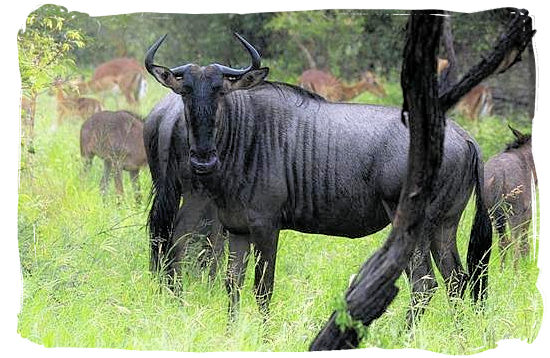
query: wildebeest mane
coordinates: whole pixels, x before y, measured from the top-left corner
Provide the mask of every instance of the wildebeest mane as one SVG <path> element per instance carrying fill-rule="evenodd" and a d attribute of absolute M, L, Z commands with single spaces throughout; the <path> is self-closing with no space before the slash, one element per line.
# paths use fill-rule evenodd
<path fill-rule="evenodd" d="M 326 102 L 326 99 L 320 95 L 303 88 L 299 86 L 277 81 L 265 81 L 264 83 L 270 86 L 276 90 L 280 94 L 284 97 L 285 91 L 289 91 L 295 94 L 300 98 L 303 99 L 297 106 L 301 106 L 306 103 L 306 100 L 312 100 L 318 102 Z"/>

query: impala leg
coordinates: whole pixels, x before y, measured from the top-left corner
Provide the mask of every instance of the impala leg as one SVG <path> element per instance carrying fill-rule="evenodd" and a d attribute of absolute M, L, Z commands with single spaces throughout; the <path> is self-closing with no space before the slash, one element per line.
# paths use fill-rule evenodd
<path fill-rule="evenodd" d="M 499 208 L 494 211 L 494 226 L 498 234 L 498 239 L 499 251 L 501 263 L 500 267 L 501 271 L 503 270 L 506 257 L 512 242 L 511 238 L 507 235 L 506 230 L 507 218 L 505 213 Z"/>
<path fill-rule="evenodd" d="M 237 317 L 240 298 L 240 292 L 243 284 L 250 248 L 250 243 L 248 235 L 241 235 L 229 234 L 229 253 L 226 282 L 226 288 L 229 295 L 229 317 L 230 323 L 235 322 Z"/>
<path fill-rule="evenodd" d="M 114 171 L 114 175 L 115 187 L 118 195 L 121 196 L 123 195 L 123 191 L 122 174 L 122 169 L 119 165 L 115 165 Z"/>
<path fill-rule="evenodd" d="M 515 215 L 511 215 L 509 219 L 510 220 L 511 234 L 514 241 L 516 242 L 515 259 L 526 256 L 529 252 L 530 247 L 529 242 L 528 233 L 530 221 L 530 212 L 528 213 L 516 213 Z"/>
<path fill-rule="evenodd" d="M 133 170 L 129 171 L 130 177 L 134 192 L 134 197 L 137 204 L 141 204 L 141 196 L 139 180 L 139 169 L 135 170 Z"/>
<path fill-rule="evenodd" d="M 83 166 L 82 173 L 84 175 L 88 175 L 90 171 L 91 165 L 92 167 L 93 156 L 88 156 L 90 157 L 84 157 L 82 158 L 83 162 Z"/>
<path fill-rule="evenodd" d="M 100 187 L 102 195 L 105 196 L 107 193 L 108 185 L 110 177 L 111 167 L 112 169 L 112 163 L 111 161 L 106 159 L 105 161 L 104 159 L 104 167 L 103 176 L 100 183 Z"/>

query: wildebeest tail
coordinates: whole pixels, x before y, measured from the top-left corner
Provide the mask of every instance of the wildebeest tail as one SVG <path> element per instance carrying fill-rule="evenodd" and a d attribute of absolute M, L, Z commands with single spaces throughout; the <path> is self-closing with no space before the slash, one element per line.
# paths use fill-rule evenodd
<path fill-rule="evenodd" d="M 171 240 L 175 219 L 179 206 L 181 194 L 181 187 L 176 174 L 177 169 L 176 166 L 177 161 L 170 157 L 170 151 L 171 127 L 169 135 L 161 135 L 158 121 L 154 121 L 148 120 L 145 125 L 144 132 L 144 141 L 152 179 L 152 190 L 151 195 L 152 203 L 148 218 L 148 225 L 151 249 L 150 256 L 150 268 L 152 272 L 156 272 L 163 271 L 167 263 L 169 251 L 171 247 Z"/>
<path fill-rule="evenodd" d="M 488 281 L 488 267 L 490 258 L 492 242 L 492 226 L 487 207 L 484 200 L 483 191 L 484 186 L 483 163 L 480 156 L 480 151 L 474 143 L 468 142 L 474 154 L 472 163 L 475 180 L 475 197 L 476 209 L 473 226 L 472 226 L 467 256 L 467 262 L 471 292 L 472 297 L 475 303 L 478 299 L 485 300 Z"/>
<path fill-rule="evenodd" d="M 149 213 L 148 222 L 149 232 L 151 243 L 150 268 L 152 272 L 163 271 L 165 266 L 171 263 L 168 254 L 172 246 L 171 240 L 176 216 L 179 206 L 181 191 L 179 184 L 172 176 L 164 179 L 154 184 L 151 209 Z"/>

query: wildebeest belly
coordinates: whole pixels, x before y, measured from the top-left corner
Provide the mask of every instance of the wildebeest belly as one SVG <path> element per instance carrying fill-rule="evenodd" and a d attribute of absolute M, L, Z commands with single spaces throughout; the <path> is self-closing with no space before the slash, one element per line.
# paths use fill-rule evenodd
<path fill-rule="evenodd" d="M 284 229 L 290 229 L 306 233 L 312 233 L 353 238 L 363 237 L 379 231 L 385 227 L 390 223 L 390 219 L 381 202 L 375 205 L 364 206 L 360 207 L 354 203 L 344 201 L 333 203 L 314 214 L 312 213 L 303 213 L 298 216 L 284 217 L 282 225 Z"/>

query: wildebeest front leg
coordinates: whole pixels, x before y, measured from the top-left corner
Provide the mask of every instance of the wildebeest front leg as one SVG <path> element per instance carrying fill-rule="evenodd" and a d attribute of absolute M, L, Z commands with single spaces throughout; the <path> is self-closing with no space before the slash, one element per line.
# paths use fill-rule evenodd
<path fill-rule="evenodd" d="M 235 321 L 237 316 L 240 298 L 240 293 L 244 279 L 250 248 L 249 235 L 241 235 L 229 234 L 229 252 L 227 272 L 226 283 L 226 287 L 229 297 L 229 317 L 230 323 Z"/>
<path fill-rule="evenodd" d="M 208 244 L 211 249 L 210 269 L 209 274 L 209 279 L 213 280 L 217 272 L 220 262 L 223 258 L 224 248 L 225 243 L 224 236 L 225 235 L 224 230 L 221 224 L 216 217 L 213 221 L 211 225 L 211 233 L 208 237 Z"/>
<path fill-rule="evenodd" d="M 256 297 L 261 313 L 267 316 L 269 312 L 269 304 L 272 296 L 273 290 L 277 247 L 279 230 L 268 228 L 262 228 L 253 232 L 254 237 L 253 241 L 255 257 L 255 277 L 254 284 Z"/>

